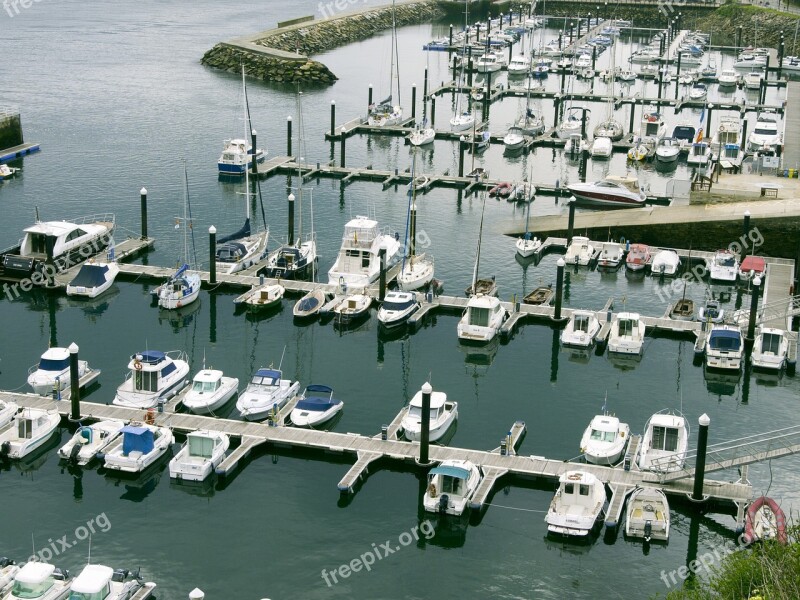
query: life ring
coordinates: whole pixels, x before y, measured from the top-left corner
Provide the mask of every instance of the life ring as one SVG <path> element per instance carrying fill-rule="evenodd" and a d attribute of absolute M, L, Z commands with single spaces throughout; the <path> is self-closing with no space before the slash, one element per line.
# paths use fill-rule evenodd
<path fill-rule="evenodd" d="M 575 473 L 568 476 L 568 479 L 571 480 L 576 481 L 581 479 L 583 477 L 579 474 Z"/>
<path fill-rule="evenodd" d="M 134 363 L 134 369 L 138 371 L 141 371 L 143 367 L 141 361 L 137 360 L 135 360 Z"/>
<path fill-rule="evenodd" d="M 428 493 L 431 498 L 436 498 L 437 496 L 437 490 L 435 484 L 431 483 L 428 488 Z"/>

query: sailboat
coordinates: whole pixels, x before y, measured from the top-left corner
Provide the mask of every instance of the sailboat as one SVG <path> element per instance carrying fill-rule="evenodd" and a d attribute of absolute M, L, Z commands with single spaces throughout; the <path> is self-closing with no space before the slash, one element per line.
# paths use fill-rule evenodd
<path fill-rule="evenodd" d="M 232 234 L 217 239 L 216 258 L 216 269 L 219 274 L 232 274 L 249 268 L 265 259 L 268 253 L 268 247 L 269 229 L 253 234 L 251 233 L 250 196 L 249 169 L 245 169 L 244 193 L 246 208 L 246 221 L 240 230 Z M 250 129 L 250 122 L 247 105 L 247 99 L 244 67 L 242 73 L 242 79 L 244 94 L 244 117 L 246 134 Z"/>
<path fill-rule="evenodd" d="M 433 128 L 428 126 L 427 113 L 427 98 L 423 96 L 423 117 L 421 125 L 417 124 L 414 129 L 409 135 L 407 139 L 411 145 L 416 147 L 429 144 L 433 142 L 435 138 L 436 132 Z"/>
<path fill-rule="evenodd" d="M 519 116 L 515 123 L 515 127 L 519 128 L 523 134 L 531 136 L 537 136 L 543 133 L 546 128 L 544 120 L 541 116 L 537 116 L 535 112 L 531 108 L 530 104 L 531 98 L 531 79 L 527 80 L 527 90 L 525 108 L 525 112 Z"/>
<path fill-rule="evenodd" d="M 594 128 L 593 133 L 595 138 L 604 137 L 608 138 L 613 142 L 622 139 L 624 132 L 622 125 L 613 118 L 614 104 L 614 87 L 616 74 L 615 61 L 616 50 L 613 49 L 611 59 L 610 80 L 610 91 L 608 99 L 606 118 Z"/>
<path fill-rule="evenodd" d="M 523 258 L 529 257 L 541 248 L 542 242 L 539 238 L 532 235 L 529 229 L 530 206 L 531 202 L 529 201 L 527 206 L 526 223 L 526 228 L 524 236 L 516 241 L 516 252 Z"/>
<path fill-rule="evenodd" d="M 159 307 L 170 310 L 181 308 L 188 305 L 197 300 L 201 286 L 201 280 L 200 275 L 189 271 L 188 256 L 188 239 L 189 231 L 192 227 L 188 187 L 188 176 L 184 160 L 184 215 L 182 220 L 184 229 L 184 264 L 163 284 L 154 290 L 158 298 Z M 181 218 L 177 221 L 176 228 L 180 227 Z M 194 239 L 192 230 L 192 247 L 194 252 Z M 195 254 L 193 263 L 197 264 L 197 259 Z"/>
<path fill-rule="evenodd" d="M 497 286 L 494 276 L 490 279 L 479 279 L 478 276 L 483 222 L 485 207 L 485 194 L 483 200 L 483 205 L 479 230 L 478 243 L 476 254 L 476 260 L 474 268 L 472 282 L 470 286 L 466 288 L 465 293 L 468 297 L 478 295 L 497 296 Z"/>
<path fill-rule="evenodd" d="M 455 114 L 450 120 L 451 129 L 456 132 L 474 128 L 475 122 L 475 117 L 468 105 L 466 109 L 462 111 L 461 106 L 463 93 L 459 93 L 456 100 L 456 105 Z M 467 61 L 466 59 L 467 53 L 467 35 L 465 35 L 462 53 L 463 58 L 461 62 L 461 68 L 458 80 L 458 85 L 460 88 L 464 81 L 464 72 Z M 469 13 L 468 6 L 469 0 L 465 0 L 465 31 L 469 31 Z"/>
<path fill-rule="evenodd" d="M 397 91 L 398 101 L 400 96 L 399 83 L 399 61 L 396 28 L 395 3 L 393 0 L 392 5 L 392 38 L 390 75 L 389 96 L 377 105 L 371 105 L 369 110 L 368 125 L 379 127 L 398 125 L 402 120 L 403 115 L 402 108 L 398 105 L 394 105 L 392 92 L 395 76 L 397 80 Z"/>
<path fill-rule="evenodd" d="M 403 291 L 412 291 L 425 287 L 432 281 L 434 274 L 434 264 L 433 257 L 429 257 L 425 254 L 415 255 L 416 239 L 416 187 L 413 183 L 415 178 L 416 160 L 416 151 L 412 164 L 412 182 L 409 186 L 409 210 L 406 237 L 409 249 L 408 257 L 403 259 L 402 267 L 397 276 L 398 287 Z"/>

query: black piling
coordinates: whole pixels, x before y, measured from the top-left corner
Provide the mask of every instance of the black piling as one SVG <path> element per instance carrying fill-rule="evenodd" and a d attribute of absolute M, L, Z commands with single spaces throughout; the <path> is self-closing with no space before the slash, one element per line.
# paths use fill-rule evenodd
<path fill-rule="evenodd" d="M 760 277 L 756 276 L 752 282 L 751 303 L 748 324 L 747 335 L 745 341 L 747 347 L 751 349 L 754 341 L 754 336 L 757 313 L 762 281 Z"/>
<path fill-rule="evenodd" d="M 411 105 L 411 117 L 414 118 L 416 117 L 416 101 L 417 91 L 416 84 L 412 84 Z"/>
<path fill-rule="evenodd" d="M 335 126 L 336 104 L 335 100 L 331 100 L 330 115 L 330 132 L 332 139 L 335 135 Z"/>
<path fill-rule="evenodd" d="M 452 49 L 453 43 L 453 31 L 454 27 L 451 23 L 449 26 L 449 47 L 451 47 Z"/>
<path fill-rule="evenodd" d="M 147 192 L 146 188 L 142 187 L 140 191 L 141 220 L 141 239 L 143 240 L 147 239 L 148 235 L 147 202 Z"/>
<path fill-rule="evenodd" d="M 568 225 L 567 240 L 567 247 L 571 244 L 573 236 L 575 215 L 575 202 L 570 200 L 569 205 Z"/>
<path fill-rule="evenodd" d="M 596 65 L 597 51 L 597 47 L 593 45 L 592 50 L 592 70 L 595 71 Z"/>
<path fill-rule="evenodd" d="M 210 285 L 215 285 L 217 283 L 216 272 L 216 235 L 217 231 L 214 225 L 209 227 L 209 260 L 210 264 L 209 281 Z"/>
<path fill-rule="evenodd" d="M 426 67 L 424 71 L 423 95 L 423 104 L 427 101 L 428 95 L 428 68 Z"/>
<path fill-rule="evenodd" d="M 70 396 L 71 405 L 70 420 L 75 421 L 80 420 L 80 387 L 79 364 L 79 346 L 73 342 L 68 348 L 70 356 Z"/>
<path fill-rule="evenodd" d="M 432 386 L 427 382 L 421 387 L 422 395 L 422 405 L 420 441 L 420 451 L 418 463 L 426 466 L 429 462 L 430 412 Z"/>
<path fill-rule="evenodd" d="M 779 81 L 782 77 L 782 66 L 785 50 L 785 41 L 783 35 L 781 35 L 778 51 L 778 64 L 777 77 Z"/>
<path fill-rule="evenodd" d="M 745 118 L 742 121 L 742 138 L 740 146 L 740 151 L 745 151 L 747 143 L 747 134 L 748 122 Z"/>
<path fill-rule="evenodd" d="M 436 99 L 435 97 L 431 97 L 431 110 L 430 114 L 431 118 L 431 128 L 435 127 L 435 115 L 436 113 L 435 109 L 436 103 Z"/>
<path fill-rule="evenodd" d="M 380 248 L 379 251 L 380 268 L 379 283 L 379 296 L 378 300 L 382 303 L 385 297 L 386 287 L 386 248 Z"/>
<path fill-rule="evenodd" d="M 561 97 L 556 96 L 553 101 L 554 103 L 554 118 L 553 125 L 555 128 L 558 124 L 559 114 L 559 108 L 562 101 Z"/>
<path fill-rule="evenodd" d="M 373 86 L 371 83 L 368 87 L 368 109 L 372 106 L 373 102 Z"/>
<path fill-rule="evenodd" d="M 288 221 L 287 242 L 289 246 L 294 245 L 294 218 L 295 196 L 291 192 L 288 196 Z"/>
<path fill-rule="evenodd" d="M 340 167 L 345 169 L 346 163 L 346 132 L 344 126 L 341 130 L 340 149 Z"/>
<path fill-rule="evenodd" d="M 292 117 L 288 115 L 287 120 L 287 156 L 292 156 Z"/>
<path fill-rule="evenodd" d="M 708 435 L 708 429 L 710 422 L 710 418 L 705 413 L 699 417 L 699 428 L 697 454 L 695 464 L 695 473 L 692 500 L 696 501 L 700 501 L 704 500 L 703 491 Z"/>
<path fill-rule="evenodd" d="M 465 138 L 462 134 L 459 139 L 459 151 L 458 176 L 463 178 L 464 174 L 464 164 L 465 142 Z"/>
<path fill-rule="evenodd" d="M 566 264 L 563 258 L 559 258 L 557 262 L 557 271 L 556 292 L 553 321 L 562 321 L 561 313 L 563 294 L 563 285 L 565 265 Z"/>

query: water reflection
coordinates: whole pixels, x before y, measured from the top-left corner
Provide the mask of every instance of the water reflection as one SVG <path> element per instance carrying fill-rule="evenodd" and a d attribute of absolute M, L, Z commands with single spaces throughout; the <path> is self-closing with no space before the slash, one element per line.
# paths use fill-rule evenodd
<path fill-rule="evenodd" d="M 120 290 L 115 282 L 106 292 L 94 299 L 67 296 L 67 306 L 80 309 L 92 322 L 97 322 L 99 317 L 108 310 L 116 297 L 120 294 Z"/>
<path fill-rule="evenodd" d="M 193 322 L 201 307 L 202 299 L 200 297 L 189 306 L 173 310 L 168 310 L 161 308 L 158 309 L 158 321 L 159 325 L 168 325 L 172 328 L 173 332 L 178 333 L 181 329 L 186 327 Z"/>

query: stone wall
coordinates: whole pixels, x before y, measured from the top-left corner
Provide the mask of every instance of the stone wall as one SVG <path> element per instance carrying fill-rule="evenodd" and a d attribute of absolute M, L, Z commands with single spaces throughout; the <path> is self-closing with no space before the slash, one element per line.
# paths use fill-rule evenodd
<path fill-rule="evenodd" d="M 0 114 L 0 149 L 4 149 L 23 144 L 23 138 L 20 114 Z"/>
<path fill-rule="evenodd" d="M 322 63 L 309 59 L 299 61 L 295 60 L 286 60 L 264 53 L 251 52 L 239 47 L 221 43 L 205 54 L 201 61 L 204 65 L 236 73 L 241 72 L 241 65 L 244 64 L 247 75 L 261 80 L 281 83 L 330 84 L 336 81 L 337 77 Z"/>

